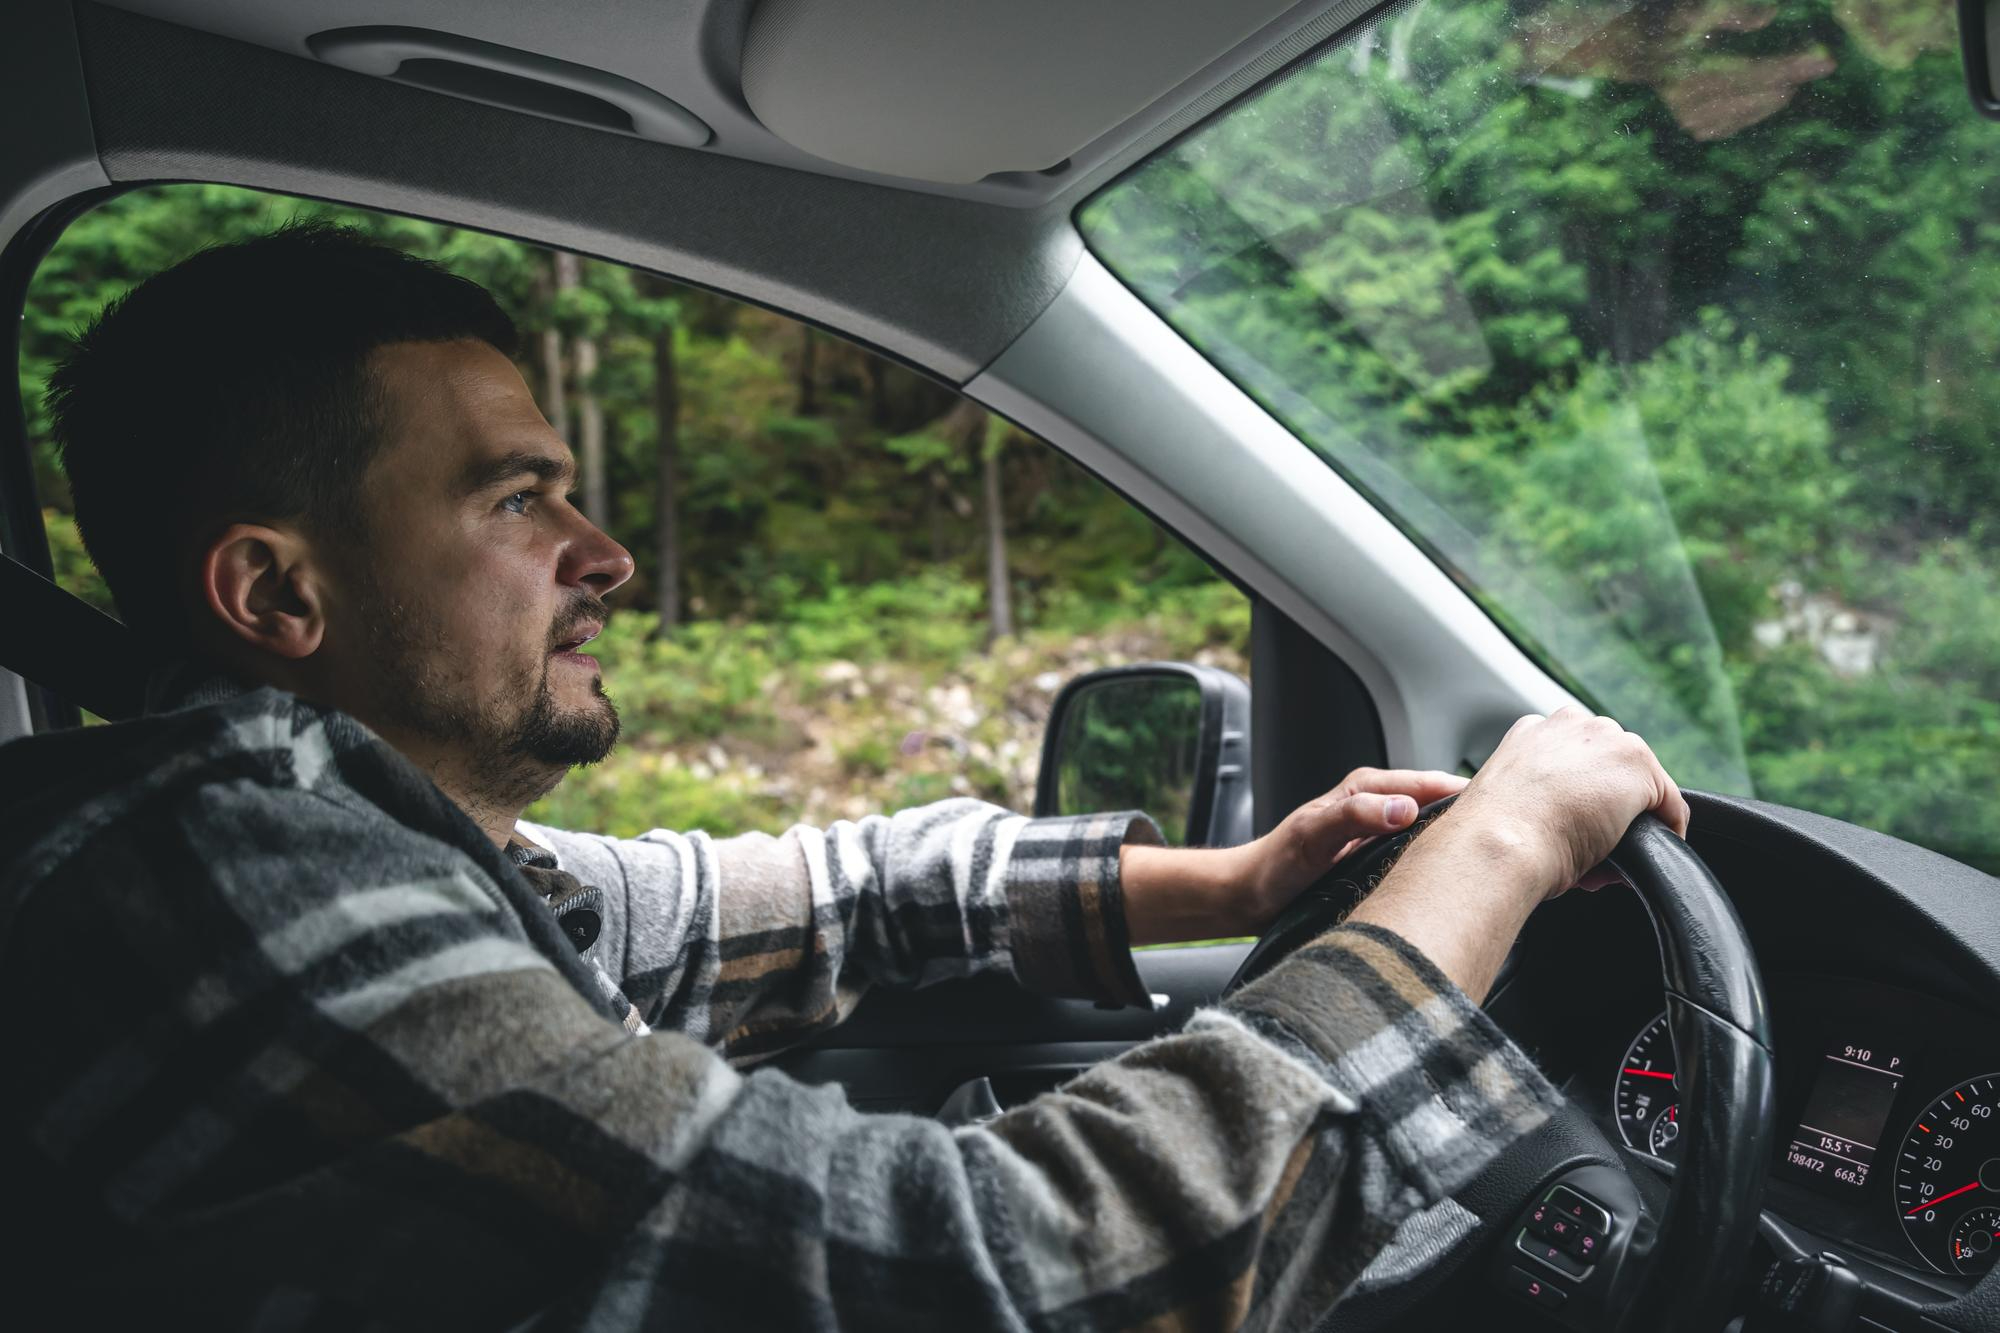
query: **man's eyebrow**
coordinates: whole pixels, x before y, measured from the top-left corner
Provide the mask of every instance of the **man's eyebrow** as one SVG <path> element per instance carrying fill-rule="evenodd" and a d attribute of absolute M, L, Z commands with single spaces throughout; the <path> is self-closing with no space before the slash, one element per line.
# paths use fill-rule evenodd
<path fill-rule="evenodd" d="M 531 476 L 543 482 L 567 484 L 575 475 L 575 465 L 572 459 L 526 450 L 516 450 L 496 457 L 477 460 L 466 467 L 460 475 L 460 489 L 463 494 L 474 495 L 520 477 Z"/>

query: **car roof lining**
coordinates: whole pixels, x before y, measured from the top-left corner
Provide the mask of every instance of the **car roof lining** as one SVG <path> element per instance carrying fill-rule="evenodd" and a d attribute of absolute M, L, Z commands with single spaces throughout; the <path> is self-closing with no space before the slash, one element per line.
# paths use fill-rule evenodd
<path fill-rule="evenodd" d="M 959 384 L 1000 351 L 1060 290 L 1081 250 L 1075 231 L 1058 208 L 1009 208 L 798 173 L 761 163 L 681 149 L 506 110 L 360 74 L 94 4 L 77 5 L 78 33 L 100 159 L 112 182 L 209 181 L 317 197 L 488 230 L 625 263 L 712 288 L 833 329 Z"/>
<path fill-rule="evenodd" d="M 469 45 L 518 50 L 527 60 L 563 64 L 642 87 L 679 105 L 714 131 L 700 151 L 877 184 L 1024 207 L 1076 202 L 1152 146 L 1266 75 L 1311 42 L 1330 36 L 1380 0 L 1251 0 L 1224 6 L 1209 0 L 1097 0 L 1082 9 L 1066 0 L 1019 0 L 1006 6 L 931 0 L 677 0 L 586 0 L 555 7 L 532 0 L 402 0 L 370 6 L 350 0 L 298 0 L 261 5 L 232 0 L 117 0 L 121 9 L 308 59 L 330 32 L 387 25 Z M 778 129 L 760 119 L 753 102 L 774 110 Z M 1016 170 L 997 169 L 1010 153 L 1025 153 Z"/>
<path fill-rule="evenodd" d="M 830 165 L 786 147 L 753 119 L 734 80 L 752 0 L 719 0 L 652 8 L 660 48 L 682 63 L 677 74 L 610 64 L 609 74 L 679 83 L 667 91 L 717 130 L 707 147 L 678 147 L 493 106 L 321 63 L 304 44 L 317 29 L 394 20 L 522 46 L 564 61 L 605 63 L 633 42 L 629 22 L 647 0 L 600 0 L 584 9 L 466 0 L 420 0 L 373 12 L 341 0 L 246 6 L 223 0 L 127 0 L 118 7 L 80 0 L 75 10 L 101 161 L 113 182 L 198 179 L 317 197 L 489 230 L 640 267 L 736 296 L 830 329 L 956 384 L 995 358 L 1062 288 L 1082 248 L 1068 215 L 1103 182 L 1376 7 L 1376 0 L 1309 0 L 1290 9 L 1097 141 L 1065 171 L 1024 190 L 990 179 L 962 186 L 898 180 Z M 769 143 L 746 146 L 746 124 Z"/>

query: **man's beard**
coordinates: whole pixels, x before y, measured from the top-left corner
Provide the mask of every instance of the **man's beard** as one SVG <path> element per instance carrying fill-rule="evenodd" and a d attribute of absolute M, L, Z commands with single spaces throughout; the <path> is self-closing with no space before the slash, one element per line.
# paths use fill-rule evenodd
<path fill-rule="evenodd" d="M 612 700 L 604 693 L 601 678 L 593 675 L 590 688 L 597 706 L 567 713 L 559 711 L 549 681 L 549 668 L 546 658 L 534 701 L 515 729 L 509 752 L 565 768 L 599 762 L 611 751 L 620 733 L 620 719 Z"/>
<path fill-rule="evenodd" d="M 380 670 L 373 693 L 375 708 L 386 720 L 457 750 L 467 781 L 482 799 L 499 806 L 528 804 L 554 788 L 571 767 L 599 762 L 613 749 L 620 732 L 619 714 L 596 676 L 591 679 L 592 702 L 567 711 L 558 704 L 550 682 L 551 654 L 543 654 L 538 673 L 531 664 L 513 673 L 504 688 L 483 695 L 455 662 L 436 653 L 445 633 L 435 617 L 399 601 L 371 581 L 363 592 L 371 653 Z M 557 617 L 557 631 L 608 616 L 608 607 L 584 595 Z"/>

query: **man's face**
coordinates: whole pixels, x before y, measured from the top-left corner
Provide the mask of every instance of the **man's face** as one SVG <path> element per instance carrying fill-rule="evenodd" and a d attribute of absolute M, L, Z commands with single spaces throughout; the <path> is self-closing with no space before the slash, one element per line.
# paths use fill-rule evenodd
<path fill-rule="evenodd" d="M 391 345 L 374 354 L 387 439 L 368 469 L 352 546 L 331 551 L 334 574 L 325 644 L 328 668 L 339 674 L 339 702 L 422 763 L 449 765 L 495 800 L 530 801 L 552 787 L 570 766 L 600 760 L 616 740 L 619 722 L 593 659 L 570 650 L 596 634 L 609 612 L 600 599 L 631 576 L 630 553 L 590 523 L 566 498 L 576 471 L 569 449 L 545 420 L 511 361 L 483 341 Z"/>

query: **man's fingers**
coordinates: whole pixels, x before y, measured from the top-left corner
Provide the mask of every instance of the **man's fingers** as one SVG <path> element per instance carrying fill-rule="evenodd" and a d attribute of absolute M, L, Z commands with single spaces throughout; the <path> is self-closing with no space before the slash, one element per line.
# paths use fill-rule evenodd
<path fill-rule="evenodd" d="M 1680 837 L 1685 838 L 1691 817 L 1690 809 L 1677 785 L 1661 764 L 1656 753 L 1635 733 L 1627 733 L 1642 749 L 1656 787 L 1657 797 L 1651 810 Z"/>
<path fill-rule="evenodd" d="M 1468 780 L 1458 775 L 1436 770 L 1384 770 L 1362 769 L 1350 774 L 1343 787 L 1302 809 L 1296 828 L 1306 843 L 1302 850 L 1316 864 L 1327 864 L 1347 853 L 1358 840 L 1400 831 L 1412 823 L 1421 807 L 1464 790 Z"/>
<path fill-rule="evenodd" d="M 1399 793 L 1364 792 L 1349 796 L 1338 808 L 1340 818 L 1349 836 L 1397 831 L 1408 826 L 1417 817 L 1419 800 L 1411 795 Z"/>
<path fill-rule="evenodd" d="M 1467 785 L 1468 780 L 1456 774 L 1435 770 L 1389 770 L 1363 769 L 1349 775 L 1342 788 L 1352 794 L 1376 793 L 1409 795 L 1422 805 L 1456 794 Z"/>
<path fill-rule="evenodd" d="M 1675 783 L 1668 779 L 1666 797 L 1657 808 L 1657 813 L 1677 835 L 1685 839 L 1691 819 L 1690 807 Z"/>

